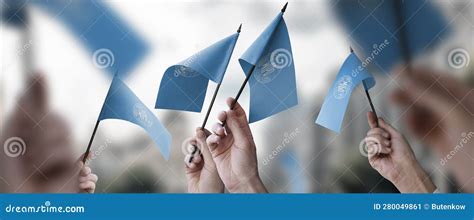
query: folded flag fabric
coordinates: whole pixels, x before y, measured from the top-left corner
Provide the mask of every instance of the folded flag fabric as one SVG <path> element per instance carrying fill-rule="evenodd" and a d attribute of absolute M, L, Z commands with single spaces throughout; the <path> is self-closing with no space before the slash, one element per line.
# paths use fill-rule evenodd
<path fill-rule="evenodd" d="M 340 134 L 341 127 L 348 104 L 353 90 L 363 81 L 364 89 L 368 90 L 376 84 L 374 79 L 354 53 L 351 53 L 343 64 L 325 99 L 316 121 L 316 123 Z"/>
<path fill-rule="evenodd" d="M 449 33 L 450 28 L 439 8 L 436 6 L 436 2 L 424 0 L 412 0 L 408 1 L 392 0 L 361 0 L 359 1 L 338 1 L 335 5 L 334 9 L 340 21 L 343 25 L 358 48 L 367 58 L 365 62 L 369 61 L 371 65 L 387 73 L 389 73 L 394 66 L 408 57 L 404 57 L 403 48 L 406 47 L 409 57 L 414 58 L 420 54 L 440 43 Z M 405 42 L 401 41 L 401 37 L 402 31 L 405 36 Z M 397 5 L 395 1 L 400 1 Z"/>
<path fill-rule="evenodd" d="M 170 67 L 166 70 L 161 81 L 159 90 L 156 101 L 155 108 L 199 112 L 201 111 L 207 90 L 209 79 L 216 83 L 221 83 L 225 73 L 239 35 L 239 33 L 235 33 L 225 38 L 202 50 L 178 64 Z"/>
<path fill-rule="evenodd" d="M 255 122 L 285 110 L 298 104 L 294 63 L 288 30 L 281 11 L 276 17 L 244 53 L 239 60 L 239 62 L 245 74 L 248 75 L 253 71 L 252 75 L 249 80 L 250 90 L 250 99 L 249 122 Z"/>
<path fill-rule="evenodd" d="M 116 70 L 119 69 L 122 77 L 131 72 L 134 67 L 142 60 L 147 53 L 149 48 L 142 38 L 115 13 L 104 1 L 86 0 L 76 1 L 54 0 L 36 0 L 30 2 L 48 12 L 54 17 L 61 21 L 87 48 L 92 55 L 92 62 L 97 68 L 106 70 L 109 74 L 114 75 Z"/>
<path fill-rule="evenodd" d="M 143 128 L 158 146 L 161 153 L 167 161 L 170 153 L 171 135 L 156 117 L 140 100 L 122 81 L 117 74 L 113 79 L 99 117 L 99 121 L 107 119 L 116 119 L 128 121 L 137 125 Z"/>

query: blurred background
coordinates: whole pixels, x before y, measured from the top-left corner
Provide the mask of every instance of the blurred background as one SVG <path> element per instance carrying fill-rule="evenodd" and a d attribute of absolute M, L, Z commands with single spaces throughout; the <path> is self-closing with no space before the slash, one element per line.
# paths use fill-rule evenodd
<path fill-rule="evenodd" d="M 290 1 L 285 17 L 290 35 L 296 71 L 299 105 L 262 121 L 250 125 L 257 145 L 260 175 L 270 192 L 277 193 L 385 192 L 397 192 L 396 188 L 371 168 L 359 144 L 363 139 L 368 129 L 366 114 L 369 109 L 364 92 L 361 88 L 353 93 L 345 118 L 341 133 L 337 134 L 314 123 L 325 96 L 341 65 L 349 53 L 349 45 L 353 45 L 360 58 L 368 54 L 354 43 L 353 30 L 344 25 L 344 17 L 338 9 L 348 3 L 355 4 L 359 1 L 296 0 Z M 111 71 L 97 63 L 90 46 L 93 36 L 82 35 L 70 29 L 71 21 L 60 13 L 77 13 L 78 18 L 87 17 L 90 10 L 75 5 L 77 1 L 54 1 L 63 6 L 47 11 L 48 3 L 19 2 L 23 14 L 27 14 L 28 21 L 19 13 L 8 14 L 16 7 L 11 1 L 2 1 L 0 100 L 0 113 L 2 144 L 17 131 L 35 140 L 60 134 L 68 150 L 63 153 L 74 161 L 85 151 L 111 80 Z M 119 41 L 125 39 L 131 41 L 122 43 L 123 53 L 127 55 L 127 46 L 131 44 L 130 54 L 137 53 L 136 60 L 127 67 L 125 82 L 146 105 L 153 109 L 162 75 L 168 67 L 181 61 L 214 42 L 235 32 L 239 24 L 244 25 L 208 123 L 209 129 L 216 120 L 216 113 L 227 108 L 224 99 L 235 96 L 245 77 L 237 60 L 279 11 L 285 2 L 281 1 L 229 1 L 115 0 L 95 3 L 100 12 L 89 19 L 92 26 L 108 20 L 120 29 L 112 35 Z M 111 119 L 101 123 L 92 146 L 94 155 L 90 163 L 92 169 L 99 177 L 96 193 L 125 192 L 142 192 L 177 193 L 186 191 L 182 144 L 202 122 L 205 114 L 160 110 L 152 110 L 173 135 L 171 157 L 167 162 L 152 141 L 138 125 Z M 442 27 L 448 27 L 449 33 L 431 37 L 437 41 L 428 52 L 422 51 L 412 60 L 412 65 L 426 65 L 473 88 L 473 65 L 468 63 L 474 49 L 474 6 L 471 0 L 425 1 L 440 12 L 438 16 L 444 20 Z M 422 164 L 440 189 L 445 192 L 460 192 L 464 183 L 457 183 L 426 144 L 414 135 L 402 119 L 406 112 L 393 103 L 389 97 L 391 92 L 401 87 L 390 73 L 375 67 L 371 69 L 378 82 L 371 92 L 378 114 L 392 123 L 406 135 Z M 60 156 L 49 156 L 63 150 L 45 148 L 42 152 L 31 149 L 39 142 L 25 140 L 25 153 L 14 159 L 41 157 L 32 167 L 24 169 L 10 158 L 1 157 L 0 192 L 22 192 L 22 186 L 44 170 L 48 160 L 62 161 Z M 467 63 L 461 68 L 453 68 L 449 61 L 451 50 L 459 48 L 466 52 Z M 19 103 L 25 95 L 31 96 L 34 103 L 47 100 L 48 109 L 38 115 L 33 114 L 41 109 L 34 105 L 28 110 Z M 31 91 L 25 72 L 41 73 L 44 78 L 38 91 Z M 249 89 L 246 88 L 239 101 L 247 110 L 249 102 Z M 216 84 L 210 83 L 204 106 L 208 106 Z M 435 25 L 431 20 L 426 20 L 425 26 Z M 19 123 L 26 118 L 34 123 Z M 60 120 L 61 126 L 49 125 Z M 472 113 L 465 120 L 474 121 Z M 20 120 L 18 114 L 27 114 Z M 52 120 L 50 114 L 59 115 Z"/>

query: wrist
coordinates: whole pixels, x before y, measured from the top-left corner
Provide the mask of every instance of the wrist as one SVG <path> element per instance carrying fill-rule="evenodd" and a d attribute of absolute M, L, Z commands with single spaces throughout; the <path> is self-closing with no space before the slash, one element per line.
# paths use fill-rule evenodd
<path fill-rule="evenodd" d="M 268 192 L 263 183 L 258 175 L 255 175 L 255 176 L 241 180 L 236 187 L 231 188 L 227 189 L 232 193 L 268 193 Z"/>
<path fill-rule="evenodd" d="M 401 193 L 433 193 L 436 189 L 436 188 L 428 174 L 424 171 L 422 167 L 415 161 L 410 163 L 410 165 L 402 167 L 397 178 L 392 182 L 397 188 Z"/>

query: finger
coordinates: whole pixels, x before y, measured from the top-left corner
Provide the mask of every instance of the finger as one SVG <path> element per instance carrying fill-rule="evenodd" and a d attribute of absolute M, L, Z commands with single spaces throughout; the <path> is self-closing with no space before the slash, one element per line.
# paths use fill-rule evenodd
<path fill-rule="evenodd" d="M 83 176 L 79 177 L 79 182 L 85 182 L 90 181 L 94 182 L 94 183 L 98 181 L 98 176 L 95 174 L 89 174 L 91 175 Z"/>
<path fill-rule="evenodd" d="M 381 135 L 385 138 L 388 139 L 390 138 L 390 134 L 388 132 L 381 128 L 373 128 L 368 131 L 367 136 L 375 134 Z"/>
<path fill-rule="evenodd" d="M 206 133 L 210 134 L 210 132 L 206 130 L 199 130 L 196 132 L 197 140 L 197 144 L 202 153 L 203 158 L 205 163 L 212 162 L 212 157 L 206 141 L 208 135 L 206 135 Z"/>
<path fill-rule="evenodd" d="M 79 156 L 75 163 L 76 163 L 77 167 L 79 167 L 80 170 L 84 164 L 83 160 L 86 153 L 84 153 L 80 156 Z M 92 156 L 93 155 L 89 152 L 87 156 L 86 161 L 90 159 Z"/>
<path fill-rule="evenodd" d="M 386 146 L 377 143 L 373 143 L 368 145 L 367 144 L 367 149 L 368 155 L 388 154 L 392 152 L 392 149 Z"/>
<path fill-rule="evenodd" d="M 386 138 L 380 134 L 370 134 L 372 135 L 368 135 L 365 139 L 366 144 L 374 144 L 372 143 L 380 144 L 384 146 L 390 147 L 390 140 Z"/>
<path fill-rule="evenodd" d="M 225 111 L 221 111 L 218 115 L 218 120 L 222 123 L 224 123 L 226 121 L 227 117 L 227 113 Z"/>
<path fill-rule="evenodd" d="M 218 135 L 221 136 L 225 136 L 225 130 L 221 124 L 217 123 L 215 123 L 212 128 L 212 131 L 215 132 L 213 133 Z"/>
<path fill-rule="evenodd" d="M 211 153 L 212 154 L 214 152 L 218 145 L 221 139 L 220 137 L 215 134 L 213 134 L 209 136 L 206 140 L 207 146 L 208 146 Z"/>
<path fill-rule="evenodd" d="M 227 113 L 226 127 L 226 131 L 228 131 L 233 134 L 236 140 L 239 140 L 252 139 L 251 131 L 249 125 L 245 112 L 237 102 L 234 107 L 234 110 L 229 110 Z M 230 98 L 227 99 L 227 104 L 230 106 L 233 102 L 234 99 Z"/>
<path fill-rule="evenodd" d="M 80 173 L 82 169 L 83 169 L 85 165 L 84 164 L 81 160 L 80 160 L 76 162 L 74 168 L 73 167 L 74 174 L 76 174 Z"/>
<path fill-rule="evenodd" d="M 191 157 L 191 155 L 186 155 L 184 159 L 184 160 L 186 167 L 187 170 L 194 171 L 196 167 L 196 164 L 191 162 L 189 162 L 189 161 Z"/>
<path fill-rule="evenodd" d="M 206 137 L 212 134 L 211 133 L 210 131 L 206 129 L 201 127 L 197 127 L 195 130 L 196 133 L 199 131 L 205 132 L 204 133 Z"/>
<path fill-rule="evenodd" d="M 246 115 L 244 110 L 238 102 L 233 103 L 235 102 L 233 101 L 236 99 L 229 97 L 226 101 L 229 108 L 231 112 L 235 112 L 235 113 L 237 117 L 244 116 Z"/>
<path fill-rule="evenodd" d="M 377 120 L 375 114 L 373 112 L 369 111 L 367 114 L 368 121 L 370 128 L 376 128 L 377 126 Z"/>
<path fill-rule="evenodd" d="M 87 166 L 84 166 L 81 170 L 80 175 L 82 176 L 86 176 L 90 174 L 91 174 L 91 168 Z"/>
<path fill-rule="evenodd" d="M 194 170 L 196 168 L 196 164 L 191 161 L 190 163 L 190 159 L 192 155 L 190 154 L 189 154 L 185 156 L 184 161 L 186 165 L 186 168 L 192 170 Z M 194 157 L 193 155 L 193 159 L 194 161 Z"/>
<path fill-rule="evenodd" d="M 93 192 L 95 190 L 96 186 L 96 184 L 95 183 L 91 181 L 86 181 L 88 182 L 81 183 L 80 182 L 79 187 L 81 191 L 89 192 Z"/>

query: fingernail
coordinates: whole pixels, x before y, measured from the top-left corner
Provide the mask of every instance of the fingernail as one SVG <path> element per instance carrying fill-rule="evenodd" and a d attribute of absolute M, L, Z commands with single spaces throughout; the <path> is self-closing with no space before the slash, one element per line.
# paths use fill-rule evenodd
<path fill-rule="evenodd" d="M 384 131 L 383 136 L 386 138 L 390 137 L 389 136 L 389 134 L 385 132 Z"/>
<path fill-rule="evenodd" d="M 390 146 L 390 142 L 388 141 L 384 141 L 384 144 L 388 146 L 389 144 Z"/>

